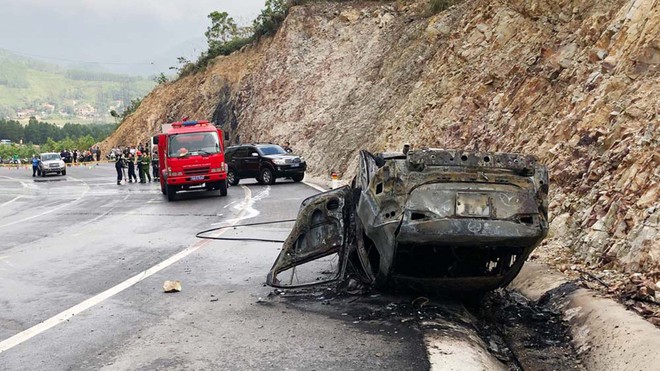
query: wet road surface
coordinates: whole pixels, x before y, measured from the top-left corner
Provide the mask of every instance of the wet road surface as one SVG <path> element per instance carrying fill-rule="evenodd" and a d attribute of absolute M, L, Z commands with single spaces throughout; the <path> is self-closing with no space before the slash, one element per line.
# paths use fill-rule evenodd
<path fill-rule="evenodd" d="M 295 218 L 301 199 L 319 192 L 305 185 L 282 181 L 272 186 L 262 186 L 247 180 L 245 186 L 230 187 L 228 197 L 219 197 L 217 192 L 199 192 L 181 195 L 176 202 L 168 203 L 156 183 L 116 185 L 112 165 L 71 167 L 66 177 L 31 178 L 31 170 L 0 169 L 0 331 L 0 363 L 3 369 L 21 370 L 52 369 L 387 369 L 410 370 L 429 369 L 421 332 L 413 328 L 403 329 L 395 334 L 357 327 L 349 320 L 301 309 L 268 296 L 273 290 L 264 286 L 265 276 L 279 250 L 278 244 L 200 240 L 195 238 L 195 232 L 229 223 L 264 221 Z M 226 234 L 259 234 L 284 239 L 291 225 L 275 225 L 257 230 L 231 231 Z M 86 309 L 77 313 L 74 307 L 132 278 L 140 281 L 108 297 L 100 297 Z M 193 252 L 143 280 L 139 280 L 144 271 L 191 247 Z M 36 334 L 25 334 L 28 329 L 63 313 L 67 318 L 57 319 L 57 324 Z M 182 280 L 183 292 L 170 294 L 161 292 L 164 280 Z"/>

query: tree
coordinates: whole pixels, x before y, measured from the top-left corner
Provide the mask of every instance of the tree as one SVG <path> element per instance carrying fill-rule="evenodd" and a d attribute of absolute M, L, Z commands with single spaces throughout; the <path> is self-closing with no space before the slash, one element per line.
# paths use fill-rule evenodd
<path fill-rule="evenodd" d="M 12 141 L 17 143 L 24 138 L 24 129 L 20 122 L 12 120 L 4 121 L 6 120 L 0 120 L 0 139 L 8 139 Z"/>
<path fill-rule="evenodd" d="M 169 82 L 169 80 L 167 76 L 165 76 L 165 74 L 161 72 L 160 74 L 155 76 L 154 79 L 155 82 L 159 85 Z"/>
<path fill-rule="evenodd" d="M 209 49 L 214 49 L 223 44 L 231 40 L 237 36 L 239 30 L 233 18 L 229 17 L 228 12 L 222 12 L 214 11 L 207 16 L 211 21 L 211 26 L 207 28 L 205 34 L 208 43 Z"/>
<path fill-rule="evenodd" d="M 265 6 L 258 17 L 254 21 L 253 27 L 254 29 L 254 34 L 257 38 L 269 35 L 274 34 L 285 19 L 288 9 L 286 0 L 266 0 Z"/>

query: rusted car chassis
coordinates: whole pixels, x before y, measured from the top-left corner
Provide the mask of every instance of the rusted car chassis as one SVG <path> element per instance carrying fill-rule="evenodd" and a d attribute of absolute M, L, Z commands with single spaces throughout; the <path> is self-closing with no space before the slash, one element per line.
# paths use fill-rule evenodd
<path fill-rule="evenodd" d="M 357 267 L 365 280 L 378 286 L 403 285 L 424 290 L 449 291 L 486 291 L 507 285 L 519 272 L 525 260 L 548 233 L 547 208 L 548 180 L 547 168 L 539 164 L 534 157 L 515 154 L 424 149 L 402 153 L 373 155 L 365 150 L 360 153 L 359 169 L 351 187 L 346 186 L 308 198 L 302 203 L 297 220 L 267 278 L 267 284 L 277 287 L 296 287 L 332 281 L 344 277 L 348 266 Z M 294 275 L 297 267 L 331 255 L 336 256 L 336 266 L 332 273 L 320 273 L 308 282 L 285 282 L 282 278 L 286 271 Z"/>

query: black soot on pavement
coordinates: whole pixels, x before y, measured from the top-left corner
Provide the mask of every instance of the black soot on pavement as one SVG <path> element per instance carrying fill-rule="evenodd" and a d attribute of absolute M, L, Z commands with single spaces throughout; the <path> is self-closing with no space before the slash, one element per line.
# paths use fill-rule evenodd
<path fill-rule="evenodd" d="M 563 295 L 576 289 L 569 284 L 554 290 L 536 302 L 532 302 L 517 292 L 505 289 L 501 289 L 487 294 L 480 305 L 471 309 L 479 320 L 479 330 L 480 336 L 488 346 L 489 351 L 514 370 L 581 370 L 585 369 L 578 359 L 576 350 L 572 345 L 572 338 L 567 324 L 563 319 L 560 311 L 552 306 L 550 298 L 554 296 Z"/>
<path fill-rule="evenodd" d="M 510 370 L 584 370 L 572 345 L 569 329 L 559 310 L 550 304 L 558 297 L 575 290 L 571 283 L 554 290 L 537 302 L 533 302 L 516 292 L 503 288 L 486 294 L 480 302 L 471 297 L 467 300 L 441 296 L 427 296 L 383 293 L 372 290 L 351 293 L 332 287 L 320 287 L 297 290 L 275 290 L 268 295 L 270 300 L 284 302 L 301 310 L 312 311 L 349 322 L 354 326 L 373 331 L 375 322 L 385 326 L 387 333 L 403 335 L 409 341 L 420 340 L 420 333 L 432 322 L 434 327 L 445 326 L 445 330 L 467 328 L 475 330 L 489 351 Z"/>

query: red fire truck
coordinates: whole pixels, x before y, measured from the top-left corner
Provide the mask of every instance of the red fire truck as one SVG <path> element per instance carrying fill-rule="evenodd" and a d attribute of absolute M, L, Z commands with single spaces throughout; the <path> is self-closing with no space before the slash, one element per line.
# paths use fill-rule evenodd
<path fill-rule="evenodd" d="M 174 201 L 177 191 L 193 189 L 219 190 L 221 196 L 227 196 L 227 167 L 224 157 L 224 143 L 223 132 L 207 121 L 186 121 L 163 125 L 163 133 L 153 137 L 153 144 L 157 147 L 161 190 L 167 197 L 169 201 Z"/>

